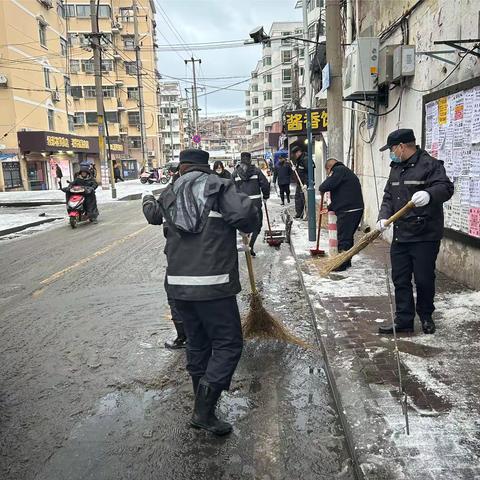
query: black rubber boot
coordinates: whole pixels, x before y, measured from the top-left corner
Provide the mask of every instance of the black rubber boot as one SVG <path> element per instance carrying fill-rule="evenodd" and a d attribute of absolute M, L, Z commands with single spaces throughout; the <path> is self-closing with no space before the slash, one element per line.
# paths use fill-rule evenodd
<path fill-rule="evenodd" d="M 193 392 L 196 397 L 196 395 L 198 390 L 198 386 L 201 378 L 200 376 L 192 376 L 191 379 L 192 377 Z"/>
<path fill-rule="evenodd" d="M 221 390 L 212 388 L 203 378 L 199 383 L 195 401 L 194 410 L 190 424 L 192 427 L 204 429 L 211 432 L 216 435 L 226 435 L 232 431 L 232 425 L 227 422 L 218 419 L 215 414 L 215 408 L 221 394 Z"/>
<path fill-rule="evenodd" d="M 175 350 L 175 349 L 179 349 L 186 348 L 187 338 L 184 336 L 177 336 L 174 340 L 170 340 L 165 342 L 165 348 Z"/>
<path fill-rule="evenodd" d="M 434 322 L 432 318 L 421 318 L 422 329 L 425 334 L 434 334 L 436 330 L 436 327 Z"/>

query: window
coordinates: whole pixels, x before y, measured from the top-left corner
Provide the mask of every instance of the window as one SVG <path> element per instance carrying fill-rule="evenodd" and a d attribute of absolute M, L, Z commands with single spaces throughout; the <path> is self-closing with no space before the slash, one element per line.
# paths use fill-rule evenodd
<path fill-rule="evenodd" d="M 259 127 L 259 122 L 253 122 L 252 124 L 252 128 L 254 129 L 258 129 Z"/>
<path fill-rule="evenodd" d="M 258 77 L 258 73 L 256 72 L 252 72 L 251 77 L 254 79 Z"/>
<path fill-rule="evenodd" d="M 50 109 L 49 108 L 47 112 L 48 118 L 48 130 L 50 131 L 54 131 L 55 129 L 55 125 L 54 110 Z"/>
<path fill-rule="evenodd" d="M 251 110 L 246 110 L 246 116 L 251 116 Z"/>
<path fill-rule="evenodd" d="M 289 100 L 291 100 L 292 97 L 291 92 L 291 87 L 283 87 L 282 90 L 282 98 L 284 101 Z"/>
<path fill-rule="evenodd" d="M 38 23 L 39 39 L 40 43 L 42 47 L 47 47 L 47 40 L 46 36 L 47 32 L 47 25 L 45 21 L 41 20 L 40 19 Z"/>
<path fill-rule="evenodd" d="M 67 54 L 67 49 L 68 47 L 67 40 L 63 38 L 60 38 L 60 47 L 61 55 L 65 57 Z"/>
<path fill-rule="evenodd" d="M 91 14 L 90 7 L 90 5 L 77 5 L 76 8 L 76 16 L 80 18 L 89 18 Z"/>
<path fill-rule="evenodd" d="M 102 87 L 103 93 L 104 98 L 114 98 L 116 95 L 116 89 L 114 85 L 108 85 Z"/>
<path fill-rule="evenodd" d="M 49 89 L 51 88 L 50 78 L 49 69 L 45 67 L 43 67 L 44 81 L 45 87 Z"/>
<path fill-rule="evenodd" d="M 281 54 L 282 63 L 290 63 L 292 58 L 292 54 L 291 50 L 284 50 L 286 51 L 282 51 Z"/>
<path fill-rule="evenodd" d="M 272 100 L 272 91 L 270 90 L 266 90 L 268 91 L 264 91 L 263 96 L 264 94 L 264 101 L 271 100 Z"/>
<path fill-rule="evenodd" d="M 252 112 L 252 116 L 254 116 L 255 117 L 259 115 L 259 111 L 258 109 L 254 109 Z"/>
<path fill-rule="evenodd" d="M 98 14 L 99 18 L 109 18 L 111 17 L 111 13 L 110 6 L 108 5 L 100 5 L 98 8 Z"/>
<path fill-rule="evenodd" d="M 250 106 L 250 101 L 248 100 L 245 101 L 245 106 Z"/>
<path fill-rule="evenodd" d="M 120 8 L 120 20 L 123 22 L 133 22 L 134 20 L 134 12 L 132 8 Z"/>
<path fill-rule="evenodd" d="M 317 24 L 315 23 L 308 28 L 308 38 L 313 39 L 317 38 L 316 37 L 317 28 Z"/>
<path fill-rule="evenodd" d="M 83 96 L 82 91 L 82 87 L 80 86 L 72 86 L 71 89 L 71 94 L 73 98 L 82 98 Z"/>
<path fill-rule="evenodd" d="M 90 60 L 83 60 L 81 61 L 82 71 L 85 73 L 93 74 L 94 72 L 94 63 L 92 59 L 88 59 Z"/>
<path fill-rule="evenodd" d="M 105 121 L 109 123 L 118 123 L 118 114 L 115 110 L 115 112 L 111 112 L 111 111 L 109 112 L 105 112 Z"/>
<path fill-rule="evenodd" d="M 128 137 L 128 146 L 131 148 L 137 149 L 141 148 L 141 137 Z"/>
<path fill-rule="evenodd" d="M 112 45 L 112 34 L 110 33 L 102 33 L 102 37 L 101 35 L 100 40 L 101 45 L 108 45 L 108 46 Z"/>
<path fill-rule="evenodd" d="M 22 185 L 20 166 L 19 162 L 1 162 L 3 173 L 5 188 L 8 189 L 21 187 Z"/>
<path fill-rule="evenodd" d="M 254 97 L 252 100 L 252 104 L 256 104 L 260 103 L 258 101 L 258 97 Z"/>
<path fill-rule="evenodd" d="M 83 125 L 85 122 L 85 113 L 81 112 L 76 112 L 74 115 L 74 125 L 76 126 Z"/>
<path fill-rule="evenodd" d="M 135 48 L 135 40 L 133 35 L 127 35 L 122 37 L 123 45 L 125 50 L 134 50 Z"/>
<path fill-rule="evenodd" d="M 299 49 L 299 58 L 302 59 L 304 58 L 305 54 L 305 47 L 304 49 L 303 47 Z"/>
<path fill-rule="evenodd" d="M 283 69 L 282 72 L 282 81 L 285 82 L 291 82 L 292 78 L 291 71 L 291 69 Z"/>
<path fill-rule="evenodd" d="M 70 73 L 78 73 L 80 70 L 80 60 L 70 60 Z"/>
<path fill-rule="evenodd" d="M 264 116 L 267 117 L 272 117 L 272 107 L 266 107 L 264 110 Z"/>
<path fill-rule="evenodd" d="M 68 117 L 68 125 L 69 131 L 74 131 L 75 129 L 75 125 L 74 116 L 69 114 Z"/>
<path fill-rule="evenodd" d="M 286 38 L 282 38 L 281 43 L 281 45 L 287 45 L 291 44 L 291 39 Z M 282 37 L 290 36 L 293 34 L 290 32 L 283 32 L 281 33 Z"/>
<path fill-rule="evenodd" d="M 97 112 L 86 112 L 85 115 L 86 123 L 90 125 L 97 124 Z"/>
<path fill-rule="evenodd" d="M 64 9 L 66 19 L 67 18 L 71 18 L 76 16 L 75 13 L 75 5 L 69 4 L 65 5 L 64 5 L 63 9 Z"/>
<path fill-rule="evenodd" d="M 263 64 L 264 68 L 266 66 L 270 66 L 271 64 L 271 56 L 267 56 L 263 58 Z"/>
<path fill-rule="evenodd" d="M 95 86 L 84 86 L 83 89 L 84 97 L 87 98 L 95 98 L 96 96 L 96 90 Z"/>
<path fill-rule="evenodd" d="M 258 86 L 257 84 L 253 84 L 251 88 L 252 88 L 252 92 L 258 92 Z"/>
<path fill-rule="evenodd" d="M 128 121 L 129 125 L 133 126 L 140 125 L 140 113 L 138 112 L 128 112 Z"/>
<path fill-rule="evenodd" d="M 108 72 L 113 71 L 113 60 L 103 60 L 102 58 L 101 65 L 102 72 Z"/>
<path fill-rule="evenodd" d="M 124 62 L 126 73 L 130 75 L 136 75 L 137 73 L 136 62 Z"/>
<path fill-rule="evenodd" d="M 263 76 L 263 82 L 266 83 L 271 83 L 272 79 L 272 75 L 270 74 L 268 74 Z"/>

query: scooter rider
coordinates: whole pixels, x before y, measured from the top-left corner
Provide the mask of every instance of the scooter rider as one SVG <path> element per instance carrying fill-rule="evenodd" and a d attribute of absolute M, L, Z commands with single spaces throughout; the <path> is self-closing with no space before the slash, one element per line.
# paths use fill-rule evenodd
<path fill-rule="evenodd" d="M 97 223 L 97 218 L 99 214 L 96 199 L 95 190 L 98 186 L 98 184 L 93 176 L 92 177 L 90 166 L 87 164 L 81 164 L 79 173 L 75 177 L 75 179 L 71 182 L 67 188 L 67 203 L 70 195 L 69 191 L 70 187 L 77 186 L 86 187 L 88 191 L 85 192 L 84 197 L 84 203 L 86 212 L 88 216 L 93 223 Z"/>
<path fill-rule="evenodd" d="M 247 152 L 242 152 L 240 162 L 235 169 L 232 178 L 238 192 L 246 194 L 252 199 L 254 204 L 257 208 L 259 213 L 259 218 L 257 226 L 252 235 L 250 241 L 251 256 L 256 256 L 254 249 L 255 242 L 261 230 L 263 222 L 262 199 L 262 195 L 265 202 L 270 196 L 270 185 L 267 179 L 260 169 L 252 164 L 251 154 Z"/>
<path fill-rule="evenodd" d="M 165 285 L 169 296 L 173 298 L 187 335 L 187 369 L 191 376 L 195 395 L 195 402 L 191 425 L 221 435 L 231 432 L 233 426 L 215 417 L 215 408 L 223 390 L 229 390 L 231 380 L 242 352 L 243 342 L 240 318 L 236 297 L 240 290 L 236 229 L 246 233 L 252 232 L 258 224 L 258 212 L 249 197 L 236 193 L 234 184 L 213 174 L 208 163 L 209 153 L 199 149 L 188 149 L 180 152 L 180 177 L 163 191 L 158 201 L 151 195 L 144 195 L 143 210 L 149 223 L 159 225 L 166 222 L 166 253 L 168 262 Z"/>

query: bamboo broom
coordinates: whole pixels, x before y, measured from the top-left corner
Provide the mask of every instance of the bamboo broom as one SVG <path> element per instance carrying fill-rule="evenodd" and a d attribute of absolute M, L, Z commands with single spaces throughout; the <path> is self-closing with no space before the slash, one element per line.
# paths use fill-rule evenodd
<path fill-rule="evenodd" d="M 305 342 L 291 333 L 263 307 L 262 300 L 260 295 L 257 289 L 254 275 L 253 264 L 249 246 L 248 235 L 242 235 L 243 242 L 245 247 L 245 253 L 251 289 L 250 308 L 243 324 L 243 331 L 245 338 L 250 338 L 255 337 L 267 339 L 273 339 L 305 347 L 309 346 Z"/>
<path fill-rule="evenodd" d="M 322 266 L 322 275 L 327 275 L 357 254 L 365 248 L 381 235 L 382 231 L 378 229 L 375 229 L 362 237 L 352 248 L 333 257 Z M 406 205 L 389 218 L 386 221 L 385 226 L 388 226 L 398 220 L 416 206 L 411 200 Z"/>

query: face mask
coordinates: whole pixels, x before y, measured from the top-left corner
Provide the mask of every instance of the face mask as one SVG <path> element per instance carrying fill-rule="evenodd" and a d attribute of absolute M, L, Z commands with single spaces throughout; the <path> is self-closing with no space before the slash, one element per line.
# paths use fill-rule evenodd
<path fill-rule="evenodd" d="M 224 171 L 222 169 L 216 169 L 216 173 L 220 174 Z"/>
<path fill-rule="evenodd" d="M 397 163 L 401 163 L 402 161 L 402 159 L 392 151 L 390 151 L 390 158 L 392 162 Z"/>

